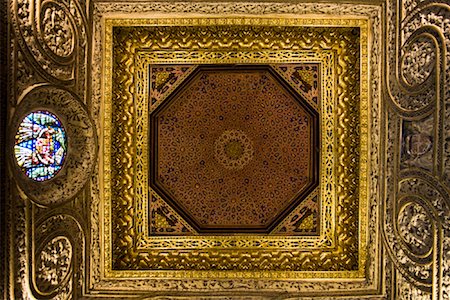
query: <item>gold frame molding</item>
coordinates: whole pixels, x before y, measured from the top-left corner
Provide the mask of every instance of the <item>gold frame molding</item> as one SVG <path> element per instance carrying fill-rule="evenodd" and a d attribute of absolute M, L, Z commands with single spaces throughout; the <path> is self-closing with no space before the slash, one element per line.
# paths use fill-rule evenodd
<path fill-rule="evenodd" d="M 368 47 L 369 27 L 367 18 L 325 18 L 317 19 L 312 17 L 279 19 L 271 18 L 208 18 L 105 19 L 104 69 L 103 146 L 102 212 L 101 219 L 103 224 L 104 274 L 106 278 L 240 278 L 289 279 L 312 278 L 365 278 L 368 217 L 368 152 L 369 136 Z M 131 105 L 139 116 L 147 116 L 146 66 L 150 63 L 260 63 L 268 60 L 272 63 L 303 62 L 321 62 L 326 80 L 322 80 L 322 132 L 332 133 L 330 138 L 324 140 L 327 147 L 322 147 L 322 197 L 324 201 L 322 212 L 323 227 L 320 239 L 267 236 L 209 236 L 148 238 L 142 225 L 146 220 L 146 137 L 147 119 L 132 117 L 119 125 L 121 116 L 111 119 L 120 111 Z M 315 42 L 313 50 L 299 49 L 295 42 L 278 51 L 251 49 L 245 46 L 237 49 L 221 50 L 207 49 L 182 51 L 161 46 L 150 39 L 146 42 L 130 45 L 130 40 L 140 40 L 115 35 L 114 28 L 125 28 L 126 34 L 132 37 L 167 29 L 169 36 L 173 36 L 173 28 L 179 26 L 193 34 L 206 26 L 223 26 L 232 29 L 238 26 L 257 27 L 269 30 L 285 25 L 292 32 L 304 30 L 331 32 L 338 35 L 343 30 L 345 39 L 350 40 L 351 29 L 359 28 L 357 57 L 352 58 L 337 41 L 320 49 L 320 42 Z M 162 256 L 169 256 L 167 249 L 174 253 L 179 248 L 207 261 L 208 253 L 227 250 L 227 245 L 242 255 L 247 255 L 248 251 L 256 252 L 263 256 L 275 257 L 284 252 L 294 256 L 306 256 L 310 259 L 324 262 L 331 258 L 320 252 L 335 247 L 346 237 L 348 228 L 354 228 L 353 238 L 347 239 L 348 246 L 340 246 L 338 251 L 330 255 L 335 259 L 355 255 L 357 267 L 340 264 L 318 271 L 306 268 L 298 271 L 254 269 L 250 271 L 226 269 L 222 271 L 201 269 L 197 270 L 160 270 L 161 266 L 143 263 L 135 258 L 139 255 L 161 262 Z M 345 61 L 349 58 L 358 62 L 356 78 L 360 78 L 353 90 L 346 89 L 344 82 L 339 76 L 352 76 L 351 67 Z M 346 165 L 357 160 L 358 184 L 350 188 L 358 193 L 349 195 L 343 179 L 353 175 Z M 134 257 L 121 256 L 119 264 L 113 250 L 126 243 L 120 240 L 121 233 L 124 238 L 133 240 L 131 248 L 124 252 Z M 345 225 L 347 229 L 335 219 L 336 201 L 340 207 L 341 214 L 347 214 L 350 220 L 356 220 Z M 359 125 L 359 132 L 354 132 L 336 118 L 337 113 L 356 122 L 354 126 Z M 124 159 L 138 170 L 137 174 L 130 168 L 119 176 L 114 175 L 114 169 L 124 170 L 124 165 L 111 164 Z M 123 224 L 123 216 L 133 224 L 131 230 L 113 234 L 112 228 L 118 229 L 117 222 Z M 125 60 L 134 66 L 118 75 L 113 72 L 113 67 Z M 113 211 L 117 205 L 116 201 L 135 206 L 133 212 Z M 124 182 L 121 176 L 134 177 L 133 184 L 138 193 L 134 193 L 125 187 L 131 181 Z M 351 153 L 351 140 L 358 140 L 359 154 Z M 120 145 L 120 140 L 134 140 L 137 148 Z M 172 255 L 173 265 L 181 265 L 177 258 L 183 255 Z M 341 84 L 338 95 L 334 94 L 334 83 Z M 134 90 L 135 94 L 123 93 L 123 87 Z M 350 250 L 355 241 L 358 246 L 355 254 Z M 273 35 L 271 42 L 280 43 L 281 39 Z M 329 67 L 341 65 L 341 73 Z M 335 188 L 332 182 L 335 177 L 340 181 Z M 335 104 L 344 107 L 341 111 L 333 108 Z M 358 99 L 360 103 L 351 103 L 348 99 Z M 354 199 L 344 204 L 346 196 Z M 172 262 L 169 258 L 163 263 L 167 266 Z M 124 84 L 123 78 L 133 78 Z M 339 129 L 341 135 L 333 137 Z M 120 127 L 120 131 L 114 131 L 115 126 Z M 331 153 L 327 153 L 326 148 L 332 148 Z M 177 43 L 169 38 L 169 44 Z M 335 226 L 339 233 L 335 237 Z M 339 166 L 335 165 L 340 157 Z M 153 271 L 150 266 L 157 266 Z M 127 47 L 133 49 L 132 54 Z"/>
<path fill-rule="evenodd" d="M 148 77 L 150 64 L 205 64 L 263 63 L 274 64 L 291 62 L 302 63 L 321 63 L 322 85 L 321 87 L 323 103 L 321 110 L 326 115 L 321 122 L 322 130 L 332 129 L 334 122 L 333 113 L 325 108 L 333 104 L 334 72 L 335 55 L 333 51 L 266 51 L 262 53 L 257 51 L 175 51 L 169 52 L 144 50 L 138 52 L 135 59 L 136 67 L 136 95 L 135 99 L 137 114 L 146 116 L 158 107 L 164 99 L 160 102 L 153 105 L 149 105 Z M 255 242 L 265 248 L 285 248 L 289 249 L 304 248 L 333 247 L 335 242 L 334 231 L 334 224 L 331 214 L 325 212 L 329 210 L 334 210 L 335 197 L 334 186 L 329 190 L 322 189 L 320 193 L 326 206 L 321 211 L 321 230 L 322 234 L 320 237 L 304 236 L 300 238 L 289 237 L 287 241 L 285 236 L 280 236 L 274 239 L 269 236 L 236 236 L 216 236 L 222 246 L 214 246 L 214 239 L 202 238 L 195 236 L 181 240 L 176 239 L 170 244 L 170 248 L 196 248 L 191 245 L 197 243 L 199 239 L 203 239 L 203 247 L 222 249 L 236 243 L 250 249 Z M 143 216 L 137 218 L 137 245 L 140 249 L 163 248 L 168 242 L 166 237 L 150 237 L 147 230 L 148 218 L 148 198 L 149 192 L 159 197 L 155 191 L 148 187 L 148 155 L 146 145 L 148 145 L 148 126 L 146 118 L 136 118 L 136 138 L 135 187 L 143 192 L 135 195 L 136 202 L 138 207 L 137 216 Z M 321 154 L 321 159 L 324 163 L 322 173 L 325 174 L 322 181 L 322 186 L 333 182 L 334 174 L 334 164 L 332 150 L 327 151 L 323 150 Z M 333 136 L 323 136 L 324 149 L 333 148 Z M 307 198 L 310 198 L 320 192 L 317 187 Z M 309 104 L 317 109 L 317 104 L 310 100 L 307 100 Z M 282 72 L 278 72 L 279 76 L 286 77 Z M 271 232 L 276 232 L 281 223 Z M 275 242 L 276 246 L 272 246 L 270 242 Z M 267 59 L 259 58 L 263 56 Z M 190 226 L 186 222 L 185 226 Z"/>

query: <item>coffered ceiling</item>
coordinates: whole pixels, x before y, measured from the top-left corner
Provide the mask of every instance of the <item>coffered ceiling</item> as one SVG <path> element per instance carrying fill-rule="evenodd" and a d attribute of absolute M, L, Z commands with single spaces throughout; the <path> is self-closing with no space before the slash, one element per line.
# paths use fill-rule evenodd
<path fill-rule="evenodd" d="M 280 298 L 361 299 L 446 299 L 450 297 L 450 215 L 449 148 L 450 6 L 444 1 L 354 1 L 350 3 L 274 2 L 181 2 L 65 1 L 9 0 L 8 5 L 9 32 L 7 53 L 8 83 L 6 154 L 8 180 L 1 185 L 9 187 L 4 204 L 5 234 L 1 291 L 3 298 L 76 299 L 85 298 L 276 299 Z M 66 131 L 67 151 L 60 171 L 39 182 L 27 177 L 17 162 L 14 146 L 22 119 L 34 111 L 48 111 Z M 34 157 L 47 164 L 40 155 L 52 147 L 49 128 L 45 139 L 30 134 L 29 138 L 41 145 Z"/>

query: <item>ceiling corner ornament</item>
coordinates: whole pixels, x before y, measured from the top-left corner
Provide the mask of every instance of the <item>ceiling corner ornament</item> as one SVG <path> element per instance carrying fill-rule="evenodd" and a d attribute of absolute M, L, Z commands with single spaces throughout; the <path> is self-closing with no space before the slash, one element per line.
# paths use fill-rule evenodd
<path fill-rule="evenodd" d="M 160 1 L 143 2 L 64 0 L 7 0 L 9 26 L 8 147 L 7 240 L 5 284 L 1 283 L 0 290 L 9 299 L 86 299 L 102 297 L 175 297 L 194 299 L 214 297 L 356 299 L 450 299 L 450 24 L 450 5 L 445 1 L 386 0 L 370 4 L 364 0 L 347 3 Z M 29 178 L 15 158 L 16 132 L 24 118 L 34 112 L 47 112 L 58 119 L 65 131 L 67 145 L 62 164 L 43 177 Z M 52 125 L 41 131 L 47 139 L 37 141 L 48 146 Z"/>

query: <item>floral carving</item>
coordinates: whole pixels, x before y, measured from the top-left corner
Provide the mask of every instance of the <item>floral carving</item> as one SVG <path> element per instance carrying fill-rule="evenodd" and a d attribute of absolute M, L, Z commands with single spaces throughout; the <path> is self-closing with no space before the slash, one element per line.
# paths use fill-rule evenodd
<path fill-rule="evenodd" d="M 424 255 L 431 249 L 433 238 L 433 230 L 430 217 L 422 206 L 415 203 L 409 203 L 401 209 L 398 218 L 399 234 L 413 252 L 418 255 Z"/>
<path fill-rule="evenodd" d="M 418 157 L 423 155 L 429 151 L 431 149 L 432 145 L 432 141 L 431 136 L 428 135 L 423 133 L 416 133 L 414 134 L 408 135 L 406 138 L 406 150 L 408 154 L 414 157 Z"/>
<path fill-rule="evenodd" d="M 69 273 L 72 259 L 72 246 L 69 240 L 65 237 L 55 237 L 45 245 L 41 251 L 36 263 L 37 267 L 37 271 L 36 282 L 37 286 L 41 292 L 50 292 L 59 287 Z"/>
<path fill-rule="evenodd" d="M 412 86 L 416 86 L 422 84 L 430 75 L 434 68 L 436 55 L 435 54 L 435 47 L 431 40 L 424 38 L 419 38 L 405 49 L 405 53 L 403 57 L 401 68 L 404 77 L 407 83 Z"/>
<path fill-rule="evenodd" d="M 430 117 L 419 122 L 403 121 L 402 128 L 402 137 L 401 141 L 402 145 L 401 158 L 401 168 L 413 167 L 417 167 L 429 170 L 433 169 L 434 165 L 432 157 L 433 155 L 433 146 L 436 146 L 433 135 L 433 128 L 434 120 Z"/>
<path fill-rule="evenodd" d="M 252 141 L 250 140 L 244 132 L 237 130 L 227 130 L 216 140 L 215 147 L 215 157 L 225 168 L 230 169 L 241 169 L 252 159 L 254 150 L 253 149 Z"/>
<path fill-rule="evenodd" d="M 74 40 L 74 31 L 67 15 L 62 9 L 58 7 L 54 4 L 52 4 L 45 7 L 42 12 L 43 17 L 41 25 L 42 30 L 43 34 L 43 38 L 47 45 L 56 55 L 65 57 L 69 56 L 73 52 Z"/>

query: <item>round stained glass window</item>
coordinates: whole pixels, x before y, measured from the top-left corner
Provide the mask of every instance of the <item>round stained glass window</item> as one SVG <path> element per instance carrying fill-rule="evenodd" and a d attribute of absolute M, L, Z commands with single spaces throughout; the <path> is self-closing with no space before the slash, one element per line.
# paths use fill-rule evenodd
<path fill-rule="evenodd" d="M 36 181 L 44 181 L 52 178 L 61 170 L 67 151 L 67 141 L 65 131 L 59 119 L 53 114 L 47 111 L 35 111 L 26 116 L 20 124 L 15 137 L 15 147 L 14 149 L 16 161 L 23 172 L 30 178 Z"/>

